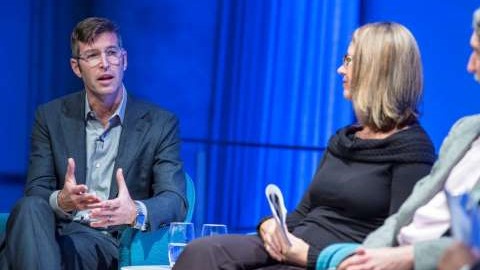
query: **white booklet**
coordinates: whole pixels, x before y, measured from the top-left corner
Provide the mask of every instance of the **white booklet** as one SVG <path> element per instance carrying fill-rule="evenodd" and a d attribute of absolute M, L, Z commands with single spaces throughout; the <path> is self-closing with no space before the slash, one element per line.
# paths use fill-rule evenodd
<path fill-rule="evenodd" d="M 286 221 L 287 211 L 284 202 L 283 196 L 281 191 L 277 186 L 273 184 L 269 184 L 265 190 L 266 197 L 273 215 L 279 226 L 281 230 L 280 230 L 283 237 L 288 246 L 292 246 L 287 236 L 287 230 Z"/>

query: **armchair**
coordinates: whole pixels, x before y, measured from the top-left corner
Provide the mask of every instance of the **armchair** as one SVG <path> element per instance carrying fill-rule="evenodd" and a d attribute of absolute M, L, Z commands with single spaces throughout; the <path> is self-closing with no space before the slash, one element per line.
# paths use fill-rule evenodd
<path fill-rule="evenodd" d="M 142 232 L 132 229 L 128 229 L 123 232 L 120 241 L 120 266 L 139 265 L 169 265 L 168 254 L 168 226 L 167 226 L 158 230 L 150 232 Z M 195 204 L 195 187 L 193 181 L 188 174 L 185 174 L 186 180 L 186 194 L 188 205 L 187 213 L 184 221 L 187 222 L 191 221 Z"/>

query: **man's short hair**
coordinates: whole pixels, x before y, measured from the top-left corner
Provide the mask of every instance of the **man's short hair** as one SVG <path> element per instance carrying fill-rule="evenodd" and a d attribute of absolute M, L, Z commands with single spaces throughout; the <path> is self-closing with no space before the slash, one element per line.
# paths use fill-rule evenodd
<path fill-rule="evenodd" d="M 474 12 L 473 19 L 473 28 L 478 38 L 479 37 L 480 39 L 480 8 L 479 8 Z"/>
<path fill-rule="evenodd" d="M 89 17 L 79 22 L 75 27 L 72 32 L 71 37 L 71 49 L 72 57 L 78 57 L 79 51 L 79 42 L 90 44 L 92 44 L 98 36 L 104 33 L 112 33 L 116 34 L 118 41 L 118 45 L 122 48 L 122 40 L 117 25 L 111 21 L 105 18 L 95 17 Z"/>

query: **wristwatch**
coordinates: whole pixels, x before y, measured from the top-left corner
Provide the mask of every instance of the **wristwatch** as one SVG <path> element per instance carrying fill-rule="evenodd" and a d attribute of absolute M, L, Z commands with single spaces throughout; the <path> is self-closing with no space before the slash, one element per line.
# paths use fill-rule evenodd
<path fill-rule="evenodd" d="M 141 203 L 137 201 L 135 201 L 136 211 L 137 213 L 135 219 L 132 224 L 132 227 L 135 229 L 142 230 L 140 231 L 145 231 L 147 228 L 145 213 L 146 211 L 145 206 Z"/>

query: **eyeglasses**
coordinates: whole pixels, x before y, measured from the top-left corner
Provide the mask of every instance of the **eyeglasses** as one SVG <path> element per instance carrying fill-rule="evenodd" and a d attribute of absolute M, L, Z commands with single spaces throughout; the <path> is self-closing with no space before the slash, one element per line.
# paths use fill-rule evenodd
<path fill-rule="evenodd" d="M 85 61 L 89 67 L 94 67 L 98 65 L 102 62 L 102 53 L 104 53 L 108 62 L 109 63 L 113 65 L 119 65 L 121 61 L 124 51 L 122 48 L 118 47 L 109 47 L 102 52 L 99 50 L 91 50 L 87 51 L 80 55 L 76 57 L 76 59 L 80 59 Z"/>
<path fill-rule="evenodd" d="M 345 67 L 350 66 L 348 65 L 352 62 L 353 58 L 352 58 L 353 56 L 348 54 L 348 53 L 344 55 L 343 60 L 343 64 Z"/>

